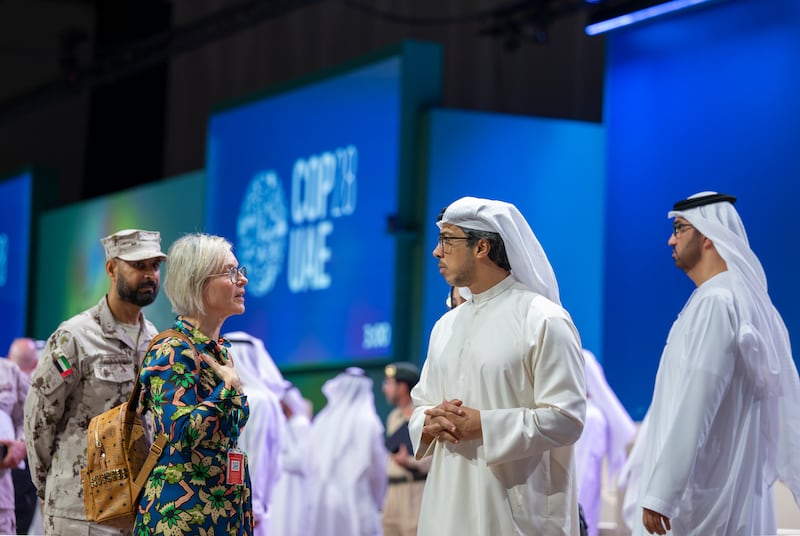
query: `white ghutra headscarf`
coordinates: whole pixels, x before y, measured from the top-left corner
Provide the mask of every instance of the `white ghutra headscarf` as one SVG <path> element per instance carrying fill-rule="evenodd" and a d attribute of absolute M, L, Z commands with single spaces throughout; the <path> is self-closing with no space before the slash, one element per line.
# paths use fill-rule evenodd
<path fill-rule="evenodd" d="M 512 274 L 529 289 L 560 305 L 558 285 L 551 265 L 541 245 L 526 220 L 515 206 L 507 202 L 471 197 L 462 197 L 448 206 L 437 224 L 440 228 L 445 223 L 469 229 L 498 233 L 503 240 Z"/>
<path fill-rule="evenodd" d="M 377 436 L 382 446 L 383 440 L 384 426 L 376 412 L 373 391 L 373 381 L 360 368 L 352 367 L 325 382 L 321 390 L 327 399 L 327 403 L 312 421 L 311 435 L 316 454 L 312 462 L 316 476 L 322 480 L 329 478 L 337 467 L 348 466 L 347 472 L 355 477 L 367 471 L 372 459 L 371 454 L 372 442 Z"/>
<path fill-rule="evenodd" d="M 750 247 L 743 223 L 731 201 L 736 199 L 714 192 L 701 192 L 676 205 L 668 214 L 668 218 L 683 217 L 712 242 L 733 276 L 735 304 L 739 318 L 738 346 L 745 364 L 765 402 L 762 407 L 762 434 L 767 444 L 767 455 L 765 461 L 765 477 L 770 485 L 778 478 L 793 492 L 796 503 L 800 504 L 800 464 L 797 457 L 800 452 L 800 381 L 792 356 L 788 331 L 780 315 L 772 303 L 767 290 L 767 281 L 762 265 Z"/>

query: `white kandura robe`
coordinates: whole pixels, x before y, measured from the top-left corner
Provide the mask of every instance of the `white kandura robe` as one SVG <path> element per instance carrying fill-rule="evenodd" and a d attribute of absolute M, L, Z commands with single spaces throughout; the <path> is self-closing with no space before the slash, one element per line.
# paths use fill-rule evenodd
<path fill-rule="evenodd" d="M 308 512 L 309 536 L 382 536 L 381 511 L 388 483 L 386 470 L 387 454 L 384 437 L 384 427 L 375 409 L 371 378 L 343 373 L 328 381 L 322 386 L 329 403 L 316 415 L 311 425 L 310 470 L 308 480 L 308 497 L 310 508 Z"/>
<path fill-rule="evenodd" d="M 270 511 L 271 533 L 274 536 L 308 536 L 309 532 L 310 489 L 308 484 L 309 468 L 311 422 L 307 416 L 297 413 L 287 420 L 284 426 L 285 433 L 282 434 L 280 475 L 273 491 Z"/>
<path fill-rule="evenodd" d="M 541 295 L 534 294 L 511 276 L 446 314 L 434 325 L 420 381 L 411 393 L 416 407 L 408 425 L 417 457 L 434 456 L 424 492 L 418 531 L 418 536 L 467 534 L 471 536 L 526 535 L 577 535 L 579 530 L 576 480 L 572 445 L 581 433 L 585 412 L 584 362 L 578 334 L 566 310 Z M 454 397 L 462 400 L 464 405 L 481 411 L 483 439 L 450 443 L 421 444 L 424 410 Z"/>
<path fill-rule="evenodd" d="M 593 401 L 591 395 L 587 400 L 587 409 L 583 432 L 580 438 L 575 444 L 576 464 L 576 473 L 578 477 L 579 490 L 578 495 L 588 529 L 587 536 L 598 536 L 602 505 L 602 487 L 603 465 L 608 449 L 609 424 L 607 418 Z"/>
<path fill-rule="evenodd" d="M 262 536 L 279 535 L 269 531 L 272 493 L 280 473 L 280 439 L 281 421 L 285 418 L 281 412 L 279 401 L 271 391 L 255 386 L 246 386 L 245 390 L 250 408 L 255 418 L 248 421 L 239 438 L 238 447 L 247 453 L 251 477 L 251 494 L 253 513 L 256 523 L 253 536 Z"/>
<path fill-rule="evenodd" d="M 582 435 L 575 445 L 576 463 L 579 486 L 579 500 L 588 528 L 588 536 L 598 536 L 601 515 L 603 490 L 603 473 L 612 485 L 624 466 L 627 456 L 627 450 L 636 433 L 636 425 L 619 400 L 607 381 L 601 365 L 591 351 L 584 349 L 587 392 L 587 411 Z"/>
<path fill-rule="evenodd" d="M 738 321 L 729 272 L 723 272 L 710 279 L 696 289 L 672 326 L 661 358 L 652 402 L 641 438 L 643 458 L 638 504 L 670 517 L 674 535 L 753 535 L 776 534 L 773 492 L 763 481 L 764 439 L 760 432 L 761 406 L 737 348 Z M 646 535 L 639 509 L 633 527 L 633 535 Z"/>
<path fill-rule="evenodd" d="M 249 403 L 251 413 L 247 425 L 241 432 L 238 446 L 247 453 L 251 476 L 251 497 L 255 525 L 253 536 L 283 536 L 270 531 L 270 523 L 272 495 L 280 474 L 280 451 L 285 419 L 280 403 L 286 382 L 265 347 L 262 340 L 241 330 L 224 334 L 231 344 L 231 353 Z"/>

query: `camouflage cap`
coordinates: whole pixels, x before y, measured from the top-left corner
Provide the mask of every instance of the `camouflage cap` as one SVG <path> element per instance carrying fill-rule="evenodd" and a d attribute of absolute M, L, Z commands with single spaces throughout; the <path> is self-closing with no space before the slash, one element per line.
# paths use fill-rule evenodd
<path fill-rule="evenodd" d="M 168 257 L 161 251 L 160 238 L 160 233 L 157 231 L 152 231 L 133 229 L 127 229 L 119 231 L 100 240 L 105 250 L 106 260 L 117 258 L 127 261 L 138 261 L 153 258 L 158 258 L 165 259 Z"/>

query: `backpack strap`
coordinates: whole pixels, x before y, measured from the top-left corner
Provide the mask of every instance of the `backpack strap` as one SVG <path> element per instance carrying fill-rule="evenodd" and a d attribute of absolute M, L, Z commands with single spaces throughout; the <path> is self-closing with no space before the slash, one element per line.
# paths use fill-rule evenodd
<path fill-rule="evenodd" d="M 150 447 L 148 454 L 140 470 L 133 483 L 134 492 L 137 498 L 146 481 L 165 448 L 168 438 L 167 434 L 161 433 L 158 436 Z"/>
<path fill-rule="evenodd" d="M 195 361 L 199 369 L 198 354 L 197 349 L 190 339 L 181 332 L 174 329 L 169 329 L 161 332 L 152 339 L 144 355 L 146 356 L 153 348 L 157 343 L 162 342 L 167 338 L 177 338 L 183 340 L 192 350 Z M 131 411 L 135 411 L 138 404 L 140 390 L 141 366 L 134 387 L 129 396 L 127 408 Z"/>

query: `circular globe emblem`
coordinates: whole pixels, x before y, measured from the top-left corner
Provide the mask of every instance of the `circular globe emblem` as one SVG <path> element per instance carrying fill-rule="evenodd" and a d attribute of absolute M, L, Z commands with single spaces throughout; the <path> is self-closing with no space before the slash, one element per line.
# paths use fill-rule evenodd
<path fill-rule="evenodd" d="M 283 269 L 287 246 L 288 222 L 288 212 L 286 199 L 281 181 L 273 170 L 255 174 L 248 185 L 237 221 L 237 235 L 236 252 L 242 265 L 248 267 L 248 292 L 257 297 L 262 296 L 270 292 Z"/>

